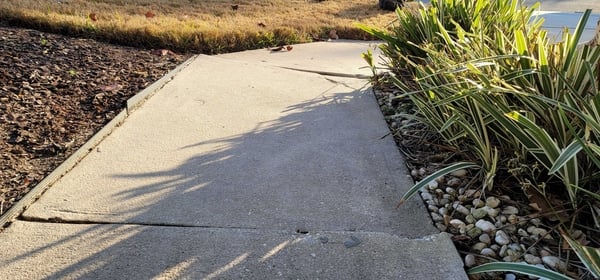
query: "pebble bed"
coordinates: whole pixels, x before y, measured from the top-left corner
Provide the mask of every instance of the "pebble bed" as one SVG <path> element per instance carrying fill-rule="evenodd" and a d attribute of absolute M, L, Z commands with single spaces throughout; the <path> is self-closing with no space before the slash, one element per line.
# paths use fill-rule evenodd
<path fill-rule="evenodd" d="M 439 230 L 451 233 L 460 240 L 470 246 L 469 251 L 464 257 L 465 267 L 471 267 L 491 259 L 500 260 L 507 262 L 524 262 L 535 265 L 545 266 L 564 273 L 567 268 L 566 264 L 553 254 L 551 249 L 543 245 L 557 246 L 556 242 L 539 218 L 529 218 L 521 213 L 518 207 L 511 205 L 513 201 L 507 196 L 488 196 L 484 199 L 481 191 L 460 187 L 466 179 L 468 174 L 466 170 L 460 170 L 448 176 L 442 177 L 423 188 L 420 193 L 429 210 L 433 222 Z M 411 171 L 421 177 L 425 175 L 423 169 Z"/>
<path fill-rule="evenodd" d="M 516 201 L 507 195 L 491 195 L 479 189 L 467 170 L 460 170 L 436 179 L 420 190 L 420 195 L 428 209 L 433 223 L 440 231 L 450 233 L 457 249 L 463 259 L 466 269 L 491 261 L 520 262 L 552 269 L 576 278 L 578 267 L 569 267 L 560 253 L 561 244 L 559 238 L 545 220 L 536 217 L 534 209 L 525 203 Z M 393 88 L 380 89 L 376 86 L 375 92 L 378 102 L 398 145 L 408 158 L 415 159 L 428 153 L 414 149 L 424 149 L 423 145 L 410 145 L 410 138 L 415 136 L 411 128 L 415 128 L 414 121 L 410 119 L 412 104 L 402 104 L 396 97 L 400 92 Z M 436 171 L 436 166 L 444 167 L 439 163 L 432 162 L 412 163 L 407 160 L 412 178 L 417 181 Z M 538 278 L 510 273 L 495 273 L 475 276 L 473 279 L 480 277 L 495 279 L 536 279 Z M 571 234 L 578 240 L 585 240 L 585 234 L 579 230 Z"/>

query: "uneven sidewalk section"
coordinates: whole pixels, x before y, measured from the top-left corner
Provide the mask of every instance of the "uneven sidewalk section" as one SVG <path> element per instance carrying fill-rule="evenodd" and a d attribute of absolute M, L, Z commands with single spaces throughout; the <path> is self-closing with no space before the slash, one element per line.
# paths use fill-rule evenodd
<path fill-rule="evenodd" d="M 436 235 L 420 239 L 407 239 L 388 234 L 372 232 L 321 232 L 295 235 L 285 231 L 188 227 L 184 228 L 125 225 L 73 225 L 18 222 L 8 228 L 7 236 L 21 236 L 12 242 L 20 242 L 19 249 L 7 251 L 0 264 L 2 275 L 17 279 L 259 279 L 467 279 L 461 273 L 460 260 L 446 258 L 457 253 L 447 245 L 449 241 L 446 235 Z M 362 243 L 351 249 L 344 245 L 351 241 L 348 236 L 360 239 Z M 4 236 L 0 243 L 4 248 L 9 245 Z"/>
<path fill-rule="evenodd" d="M 19 279 L 45 278 L 132 279 L 466 279 L 462 263 L 449 238 L 435 230 L 421 201 L 412 200 L 399 209 L 394 206 L 404 191 L 412 185 L 400 155 L 391 137 L 383 137 L 389 133 L 366 80 L 322 75 L 260 64 L 255 61 L 220 57 L 199 56 L 129 117 L 91 153 L 52 187 L 0 236 L 0 247 L 7 248 L 0 256 L 0 273 Z"/>

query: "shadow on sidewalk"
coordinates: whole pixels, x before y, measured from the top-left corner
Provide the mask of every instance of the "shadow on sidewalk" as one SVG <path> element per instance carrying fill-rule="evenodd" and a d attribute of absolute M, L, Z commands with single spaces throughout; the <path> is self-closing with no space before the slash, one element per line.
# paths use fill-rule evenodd
<path fill-rule="evenodd" d="M 16 222 L 6 232 L 24 230 L 34 233 L 23 237 L 25 251 L 9 252 L 0 258 L 0 271 L 27 271 L 27 266 L 47 266 L 50 279 L 106 279 L 125 276 L 140 279 L 183 278 L 187 279 L 289 277 L 291 271 L 306 277 L 338 276 L 344 278 L 354 271 L 352 278 L 370 278 L 377 275 L 359 275 L 365 259 L 358 252 L 374 253 L 373 260 L 385 262 L 385 253 L 393 249 L 382 243 L 371 243 L 365 248 L 366 239 L 355 249 L 344 245 L 352 233 L 362 239 L 361 233 L 380 233 L 386 238 L 417 237 L 435 233 L 426 214 L 420 201 L 411 201 L 400 212 L 395 205 L 403 191 L 407 188 L 406 171 L 391 139 L 382 137 L 388 133 L 371 92 L 345 85 L 342 79 L 314 98 L 285 108 L 277 119 L 263 121 L 250 130 L 231 136 L 207 139 L 183 145 L 181 140 L 164 144 L 164 152 L 186 155 L 187 160 L 173 167 L 169 160 L 138 173 L 113 172 L 120 169 L 121 159 L 116 159 L 103 178 L 116 185 L 109 186 L 98 184 L 98 195 L 110 196 L 112 205 L 106 205 L 107 212 L 94 214 L 87 224 L 34 223 Z M 177 139 L 177 129 L 193 129 L 199 123 L 193 122 L 154 133 L 169 133 Z M 160 161 L 151 154 L 140 153 L 134 158 L 122 158 L 127 162 Z M 244 118 L 244 114 L 232 111 L 231 118 Z M 181 122 L 175 114 L 165 118 Z M 380 278 L 390 277 L 383 270 Z M 409 260 L 393 260 L 401 263 Z"/>

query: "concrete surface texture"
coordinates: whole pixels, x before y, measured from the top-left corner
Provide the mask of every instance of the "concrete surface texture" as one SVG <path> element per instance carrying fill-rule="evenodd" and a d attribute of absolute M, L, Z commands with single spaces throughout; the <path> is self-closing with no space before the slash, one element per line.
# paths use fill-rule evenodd
<path fill-rule="evenodd" d="M 198 56 L 157 93 L 132 114 L 93 151 L 53 186 L 16 221 L 0 235 L 0 248 L 11 248 L 0 253 L 0 275 L 23 279 L 49 278 L 56 279 L 443 279 L 466 279 L 462 262 L 449 238 L 435 229 L 421 201 L 415 198 L 396 210 L 398 199 L 412 184 L 400 154 L 389 132 L 366 79 L 349 78 L 369 73 L 359 55 L 370 46 L 363 42 L 323 42 L 294 46 L 293 51 L 277 53 L 261 50 L 212 57 Z M 337 75 L 322 75 L 313 72 L 325 72 Z"/>
<path fill-rule="evenodd" d="M 392 235 L 374 232 L 320 232 L 303 234 L 293 234 L 287 231 L 277 231 L 227 228 L 173 227 L 162 227 L 112 224 L 108 225 L 53 224 L 18 222 L 10 227 L 3 237 L 29 233 L 16 240 L 21 248 L 5 252 L 0 267 L 4 279 L 263 279 L 467 279 L 459 271 L 462 263 L 454 258 L 456 250 L 447 245 L 452 241 L 445 235 L 436 235 L 421 239 L 407 239 Z M 346 244 L 354 238 L 362 243 L 348 249 Z M 3 239 L 0 244 L 7 245 Z"/>
<path fill-rule="evenodd" d="M 565 29 L 568 29 L 570 34 L 573 34 L 577 25 L 582 18 L 583 13 L 573 12 L 540 11 L 534 13 L 534 17 L 540 17 L 544 19 L 544 21 L 542 25 L 544 29 L 548 31 L 548 38 L 557 42 L 561 41 Z M 597 25 L 600 21 L 600 14 L 592 14 L 586 23 L 580 39 L 580 43 L 585 43 L 593 39 L 596 34 L 596 29 Z"/>
<path fill-rule="evenodd" d="M 367 78 L 372 75 L 371 71 L 367 66 L 367 64 L 360 59 L 360 54 L 369 49 L 373 51 L 375 58 L 379 58 L 381 53 L 376 47 L 378 42 L 361 41 L 363 42 L 340 40 L 326 42 L 320 42 L 308 44 L 294 45 L 291 53 L 285 52 L 267 52 L 245 51 L 220 55 L 219 57 L 237 60 L 250 61 L 261 64 L 268 65 L 277 66 L 285 68 L 327 74 L 331 74 L 362 78 Z M 290 56 L 295 57 L 290 61 Z"/>
<path fill-rule="evenodd" d="M 540 3 L 539 9 L 543 11 L 550 11 L 573 12 L 582 12 L 588 9 L 592 9 L 596 13 L 600 13 L 600 1 L 596 0 L 525 0 L 522 2 L 526 5 L 530 6 L 536 3 Z"/>
<path fill-rule="evenodd" d="M 592 15 L 586 23 L 584 30 L 580 39 L 581 44 L 587 42 L 594 38 L 596 31 L 597 24 L 600 23 L 600 1 L 594 0 L 536 0 L 526 0 L 522 3 L 529 6 L 539 2 L 539 6 L 538 10 L 534 15 L 544 18 L 543 26 L 548 32 L 548 38 L 557 42 L 562 40 L 563 32 L 566 27 L 572 35 L 575 29 L 582 16 L 583 12 L 587 9 L 592 9 Z"/>
<path fill-rule="evenodd" d="M 362 79 L 371 73 L 359 55 L 375 45 L 368 42 L 337 41 L 298 45 L 288 52 L 250 51 L 212 57 L 198 56 L 150 99 L 135 111 L 72 170 L 55 184 L 16 221 L 0 234 L 0 275 L 9 279 L 408 279 L 467 279 L 461 260 L 448 236 L 435 230 L 421 201 L 415 199 L 396 209 L 395 204 L 412 183 L 406 172 L 401 155 L 393 142 L 366 80 Z M 578 13 L 539 13 L 548 19 L 546 27 L 575 27 Z M 542 1 L 542 9 L 565 10 L 562 6 L 579 9 L 596 8 L 596 1 Z"/>

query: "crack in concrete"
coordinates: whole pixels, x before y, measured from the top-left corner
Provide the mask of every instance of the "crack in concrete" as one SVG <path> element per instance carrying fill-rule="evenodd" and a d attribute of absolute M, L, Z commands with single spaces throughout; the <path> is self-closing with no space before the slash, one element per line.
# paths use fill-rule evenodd
<path fill-rule="evenodd" d="M 119 225 L 142 226 L 169 227 L 180 228 L 203 228 L 226 229 L 236 229 L 255 230 L 259 230 L 259 228 L 243 227 L 219 227 L 211 226 L 193 225 L 179 224 L 157 223 L 146 223 L 124 222 L 108 222 L 88 220 L 83 220 L 65 219 L 58 217 L 47 218 L 49 219 L 34 217 L 26 217 L 20 216 L 17 220 L 29 222 L 42 223 L 67 224 L 99 225 Z"/>
<path fill-rule="evenodd" d="M 292 67 L 278 66 L 279 68 L 296 71 L 303 72 L 319 74 L 325 76 L 342 77 L 346 78 L 367 79 L 367 80 L 371 78 L 372 77 L 368 75 L 358 74 L 349 74 L 334 72 L 316 70 L 312 70 L 296 68 Z"/>
<path fill-rule="evenodd" d="M 220 226 L 200 225 L 173 224 L 163 223 L 147 223 L 125 222 L 109 222 L 86 220 L 78 220 L 64 219 L 59 217 L 55 217 L 47 219 L 34 217 L 24 217 L 20 216 L 15 220 L 44 224 L 56 224 L 89 225 L 106 225 L 129 226 L 157 227 L 176 228 L 191 228 L 204 229 L 227 230 L 241 230 L 266 232 L 287 233 L 299 236 L 310 236 L 316 234 L 325 234 L 329 233 L 334 234 L 356 234 L 360 235 L 365 234 L 379 234 L 391 236 L 404 240 L 423 241 L 428 242 L 435 241 L 440 238 L 449 238 L 449 234 L 444 232 L 416 237 L 408 237 L 381 231 L 366 231 L 347 229 L 349 230 L 300 230 L 293 228 L 289 230 L 275 229 L 252 227 L 237 227 L 233 226 L 227 227 Z"/>

